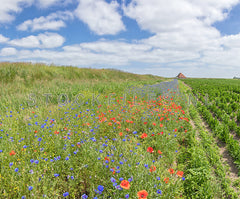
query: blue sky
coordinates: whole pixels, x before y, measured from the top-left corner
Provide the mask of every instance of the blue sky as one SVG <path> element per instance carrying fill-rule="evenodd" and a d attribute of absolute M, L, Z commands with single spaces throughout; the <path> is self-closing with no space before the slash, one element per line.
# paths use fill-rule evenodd
<path fill-rule="evenodd" d="M 167 2 L 163 0 L 38 0 L 1 0 L 0 17 L 0 61 L 19 61 L 42 62 L 49 64 L 84 67 L 101 68 L 114 68 L 140 74 L 150 74 L 168 77 L 176 76 L 180 72 L 190 77 L 216 77 L 231 78 L 235 76 L 240 76 L 240 0 L 171 0 Z"/>

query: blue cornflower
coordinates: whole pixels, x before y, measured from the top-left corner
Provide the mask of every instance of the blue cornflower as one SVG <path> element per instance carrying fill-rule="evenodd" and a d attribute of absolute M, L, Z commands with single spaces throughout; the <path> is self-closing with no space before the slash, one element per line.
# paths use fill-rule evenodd
<path fill-rule="evenodd" d="M 69 194 L 70 193 L 67 192 L 63 193 L 63 197 L 67 197 Z"/>
<path fill-rule="evenodd" d="M 116 179 L 112 177 L 110 178 L 112 179 L 110 179 L 112 183 L 115 183 L 116 181 Z"/>
<path fill-rule="evenodd" d="M 129 194 L 127 194 L 126 193 L 125 198 L 129 198 Z"/>
<path fill-rule="evenodd" d="M 132 177 L 127 180 L 130 182 L 133 180 Z"/>
<path fill-rule="evenodd" d="M 58 177 L 60 175 L 58 174 L 54 174 L 54 177 Z"/>
<path fill-rule="evenodd" d="M 15 168 L 15 172 L 18 172 L 20 170 L 17 168 Z"/>
<path fill-rule="evenodd" d="M 31 186 L 28 187 L 29 191 L 30 191 L 34 188 Z"/>
<path fill-rule="evenodd" d="M 82 194 L 82 199 L 87 199 L 88 197 L 85 193 L 83 196 Z"/>
<path fill-rule="evenodd" d="M 162 192 L 159 188 L 157 191 L 157 194 L 162 194 Z"/>
<path fill-rule="evenodd" d="M 101 185 L 100 186 L 99 184 L 98 189 L 101 193 L 104 189 L 105 188 Z"/>

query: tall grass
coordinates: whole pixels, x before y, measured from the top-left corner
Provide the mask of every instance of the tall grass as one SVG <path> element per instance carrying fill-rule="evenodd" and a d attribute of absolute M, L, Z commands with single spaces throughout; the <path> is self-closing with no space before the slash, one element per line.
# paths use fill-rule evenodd
<path fill-rule="evenodd" d="M 136 85 L 140 86 L 146 84 L 150 84 L 157 83 L 163 80 L 161 77 L 149 75 L 138 75 L 111 69 L 99 69 L 68 67 L 48 65 L 37 63 L 38 64 L 26 63 L 15 63 L 5 62 L 0 64 L 0 77 L 1 81 L 0 94 L 0 101 L 1 103 L 0 110 L 5 110 L 5 107 L 11 107 L 17 110 L 21 104 L 25 106 L 29 105 L 29 94 L 35 94 L 38 106 L 46 105 L 46 94 L 51 94 L 50 100 L 50 104 L 59 104 L 57 99 L 60 94 L 66 94 L 69 98 L 71 100 L 79 94 L 89 93 L 101 94 L 105 92 L 114 92 L 116 89 L 123 92 L 128 87 L 131 85 Z"/>

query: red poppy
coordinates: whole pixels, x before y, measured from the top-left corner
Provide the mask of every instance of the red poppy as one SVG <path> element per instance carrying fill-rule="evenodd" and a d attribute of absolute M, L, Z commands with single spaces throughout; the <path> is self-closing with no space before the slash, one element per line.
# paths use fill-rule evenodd
<path fill-rule="evenodd" d="M 158 149 L 158 153 L 161 155 L 163 153 L 159 150 Z"/>
<path fill-rule="evenodd" d="M 154 151 L 152 147 L 148 147 L 147 150 L 147 152 L 151 153 L 155 152 Z"/>
<path fill-rule="evenodd" d="M 120 186 L 124 189 L 129 189 L 130 188 L 130 184 L 129 181 L 125 180 L 123 180 L 122 182 L 121 180 Z"/>
<path fill-rule="evenodd" d="M 115 168 L 111 168 L 113 169 L 113 174 L 115 174 Z"/>
<path fill-rule="evenodd" d="M 54 134 L 59 134 L 59 132 L 57 131 L 55 131 Z"/>
<path fill-rule="evenodd" d="M 184 172 L 182 171 L 177 171 L 177 173 L 176 173 L 179 177 L 183 177 Z"/>
<path fill-rule="evenodd" d="M 155 126 L 156 126 L 156 123 L 151 123 Z"/>
<path fill-rule="evenodd" d="M 16 154 L 17 153 L 13 150 L 9 153 L 10 155 L 11 156 L 12 156 Z"/>
<path fill-rule="evenodd" d="M 156 167 L 155 166 L 151 166 L 149 170 L 151 171 L 149 172 L 153 172 L 156 171 Z"/>
<path fill-rule="evenodd" d="M 110 161 L 108 157 L 105 157 L 105 160 Z"/>
<path fill-rule="evenodd" d="M 167 184 L 169 182 L 169 178 L 167 177 L 168 178 L 164 178 L 164 182 Z"/>
<path fill-rule="evenodd" d="M 145 133 L 144 132 L 141 136 L 142 140 L 143 139 L 147 137 L 149 136 Z"/>
<path fill-rule="evenodd" d="M 160 127 L 163 127 L 163 124 L 160 124 Z"/>
<path fill-rule="evenodd" d="M 174 174 L 174 170 L 171 168 L 168 170 L 170 174 Z"/>
<path fill-rule="evenodd" d="M 124 134 L 121 132 L 120 131 L 119 136 L 122 136 Z"/>
<path fill-rule="evenodd" d="M 137 193 L 138 199 L 147 199 L 148 193 L 146 190 L 142 190 Z"/>

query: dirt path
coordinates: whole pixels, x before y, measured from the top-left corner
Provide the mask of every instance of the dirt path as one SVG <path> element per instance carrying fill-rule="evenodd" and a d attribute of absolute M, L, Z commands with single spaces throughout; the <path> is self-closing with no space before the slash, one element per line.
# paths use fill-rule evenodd
<path fill-rule="evenodd" d="M 230 155 L 227 149 L 226 143 L 222 142 L 222 141 L 215 137 L 213 137 L 215 141 L 215 142 L 219 148 L 219 152 L 222 157 L 222 163 L 228 166 L 229 166 L 229 172 L 227 173 L 229 178 L 232 181 L 237 180 L 239 178 L 238 175 L 238 169 L 234 163 L 234 161 L 233 159 Z M 201 118 L 203 127 L 209 132 L 212 133 L 211 129 L 210 128 L 206 122 L 205 122 L 201 116 L 200 116 Z"/>

